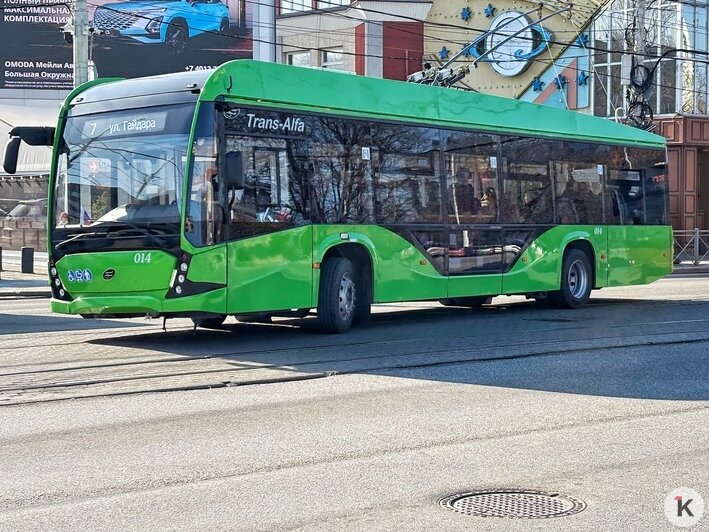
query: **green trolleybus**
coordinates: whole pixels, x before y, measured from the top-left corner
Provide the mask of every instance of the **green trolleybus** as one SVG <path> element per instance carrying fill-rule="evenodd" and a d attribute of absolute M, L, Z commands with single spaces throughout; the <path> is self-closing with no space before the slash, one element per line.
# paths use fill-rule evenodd
<path fill-rule="evenodd" d="M 523 294 L 571 309 L 585 304 L 593 288 L 648 283 L 672 271 L 665 141 L 659 136 L 579 113 L 481 94 L 311 69 L 246 60 L 229 62 L 213 70 L 127 80 L 105 79 L 86 83 L 67 96 L 55 128 L 14 128 L 3 161 L 8 172 L 14 168 L 20 143 L 54 146 L 48 208 L 49 268 L 53 311 L 90 317 L 185 316 L 206 327 L 219 326 L 227 316 L 304 315 L 315 309 L 320 331 L 346 332 L 353 323 L 367 321 L 373 303 L 428 300 L 466 307 L 478 306 L 501 294 Z"/>

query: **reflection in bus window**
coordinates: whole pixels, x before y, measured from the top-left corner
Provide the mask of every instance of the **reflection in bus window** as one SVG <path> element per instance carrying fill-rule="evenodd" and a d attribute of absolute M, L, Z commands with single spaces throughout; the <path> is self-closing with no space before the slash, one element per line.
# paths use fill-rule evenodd
<path fill-rule="evenodd" d="M 456 224 L 467 223 L 493 223 L 497 221 L 498 214 L 497 147 L 497 137 L 481 133 L 465 132 L 449 132 L 446 138 L 446 170 L 448 182 L 448 209 L 449 221 Z"/>
<path fill-rule="evenodd" d="M 435 129 L 383 124 L 372 124 L 372 157 L 375 164 L 373 177 L 375 222 L 385 224 L 416 223 L 440 223 L 441 219 L 439 157 L 437 146 L 439 133 Z"/>
<path fill-rule="evenodd" d="M 549 173 L 549 162 L 553 157 L 554 147 L 552 141 L 546 139 L 530 138 L 502 138 L 503 190 L 505 202 L 509 205 L 503 214 L 502 222 L 511 223 L 544 224 L 553 223 L 554 219 L 553 193 Z"/>

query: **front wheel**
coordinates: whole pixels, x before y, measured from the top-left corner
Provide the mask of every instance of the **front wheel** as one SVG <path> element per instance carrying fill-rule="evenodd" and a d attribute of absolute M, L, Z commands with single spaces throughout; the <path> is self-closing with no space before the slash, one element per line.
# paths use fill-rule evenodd
<path fill-rule="evenodd" d="M 180 55 L 186 50 L 189 36 L 189 30 L 185 22 L 172 22 L 166 31 L 165 44 L 169 55 Z"/>
<path fill-rule="evenodd" d="M 322 262 L 317 312 L 317 325 L 319 330 L 324 333 L 343 333 L 350 329 L 355 315 L 355 305 L 357 289 L 352 264 L 349 259 L 338 257 L 332 257 Z"/>
<path fill-rule="evenodd" d="M 590 296 L 592 288 L 592 272 L 590 260 L 585 253 L 577 249 L 572 249 L 565 254 L 562 267 L 561 283 L 560 290 L 549 293 L 549 301 L 555 308 L 578 308 L 586 304 Z"/>

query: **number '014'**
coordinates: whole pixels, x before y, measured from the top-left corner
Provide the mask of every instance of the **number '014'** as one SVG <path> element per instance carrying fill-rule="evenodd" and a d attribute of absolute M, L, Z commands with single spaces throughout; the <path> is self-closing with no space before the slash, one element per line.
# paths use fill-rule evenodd
<path fill-rule="evenodd" d="M 134 263 L 138 264 L 147 263 L 151 263 L 152 261 L 152 257 L 150 252 L 139 252 L 134 255 Z"/>

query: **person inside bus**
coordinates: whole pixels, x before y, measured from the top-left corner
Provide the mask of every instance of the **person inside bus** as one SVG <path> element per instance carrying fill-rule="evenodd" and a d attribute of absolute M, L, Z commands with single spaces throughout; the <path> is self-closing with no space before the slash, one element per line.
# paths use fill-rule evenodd
<path fill-rule="evenodd" d="M 496 189 L 490 186 L 486 188 L 483 195 L 480 200 L 481 209 L 483 214 L 492 216 L 496 216 L 497 212 L 498 205 Z"/>
<path fill-rule="evenodd" d="M 580 223 L 580 218 L 576 203 L 577 202 L 576 193 L 576 181 L 574 180 L 572 175 L 569 175 L 563 192 L 558 196 L 557 203 L 557 214 L 559 222 L 563 224 L 576 224 Z"/>
<path fill-rule="evenodd" d="M 549 186 L 544 186 L 540 188 L 529 189 L 524 193 L 523 197 L 522 216 L 525 223 L 552 223 L 553 212 L 550 194 Z"/>
<path fill-rule="evenodd" d="M 519 199 L 514 191 L 502 192 L 503 200 L 500 205 L 501 211 L 501 218 L 503 222 L 516 224 L 524 222 L 523 221 L 520 211 Z"/>

